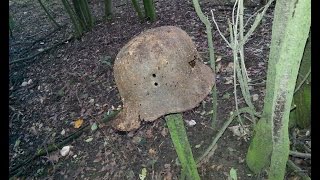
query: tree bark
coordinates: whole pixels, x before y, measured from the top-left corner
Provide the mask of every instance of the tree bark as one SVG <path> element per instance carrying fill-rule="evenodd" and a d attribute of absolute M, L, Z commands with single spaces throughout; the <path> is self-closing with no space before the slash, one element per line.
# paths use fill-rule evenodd
<path fill-rule="evenodd" d="M 302 58 L 305 45 L 308 35 L 311 23 L 311 4 L 309 0 L 277 0 L 274 14 L 274 18 L 272 30 L 272 37 L 268 67 L 266 95 L 264 105 L 263 118 L 259 121 L 255 130 L 255 134 L 249 148 L 247 156 L 247 163 L 250 169 L 256 173 L 259 172 L 270 163 L 269 179 L 274 180 L 283 180 L 289 153 L 289 142 L 288 131 L 289 117 L 293 95 L 300 63 Z M 260 144 L 260 147 L 254 145 L 260 142 L 266 142 L 266 144 Z M 264 159 L 264 163 L 259 163 L 260 158 Z M 259 167 L 255 166 L 259 164 Z"/>

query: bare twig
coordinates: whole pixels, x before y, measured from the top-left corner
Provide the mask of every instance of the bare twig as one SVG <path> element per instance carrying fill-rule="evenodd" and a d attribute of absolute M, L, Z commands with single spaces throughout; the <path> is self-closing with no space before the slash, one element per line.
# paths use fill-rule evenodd
<path fill-rule="evenodd" d="M 255 29 L 256 29 L 265 13 L 266 13 L 266 11 L 274 0 L 269 0 L 267 4 L 264 7 L 263 11 L 260 13 L 258 13 L 253 24 L 249 30 L 244 37 L 242 42 L 239 43 L 239 45 L 240 47 L 244 45 L 248 40 L 248 39 L 251 35 Z"/>
<path fill-rule="evenodd" d="M 232 48 L 232 47 L 228 41 L 222 33 L 219 28 L 219 26 L 218 26 L 216 21 L 214 17 L 213 11 L 211 9 L 212 19 L 220 35 L 230 48 Z"/>
<path fill-rule="evenodd" d="M 43 51 L 37 53 L 33 55 L 28 57 L 22 58 L 9 62 L 9 64 L 13 64 L 18 62 L 25 61 L 31 59 L 32 59 L 37 56 L 50 50 L 62 44 L 64 44 L 64 43 L 73 39 L 73 37 L 72 37 L 70 38 L 69 38 L 52 46 L 43 50 Z"/>
<path fill-rule="evenodd" d="M 297 87 L 294 92 L 295 93 L 299 90 L 304 83 L 308 78 L 311 73 L 311 69 L 310 67 L 309 71 L 308 71 L 303 79 Z"/>
<path fill-rule="evenodd" d="M 251 19 L 252 18 L 258 14 L 258 13 L 264 9 L 266 5 L 264 6 L 263 6 L 260 8 L 255 12 L 251 15 L 249 17 L 247 21 L 244 26 L 244 28 L 247 26 Z M 265 14 L 265 16 L 266 16 L 266 15 Z"/>
<path fill-rule="evenodd" d="M 233 64 L 234 62 L 233 73 L 234 95 L 236 110 L 238 114 L 239 112 L 238 103 L 237 90 L 237 86 L 236 84 L 237 80 L 236 71 L 239 67 L 238 66 L 238 59 L 237 55 L 236 45 L 237 40 L 236 39 L 232 34 L 233 31 L 234 33 L 234 28 L 228 19 L 229 30 L 231 35 L 230 36 L 230 42 L 232 46 L 233 56 Z M 241 125 L 243 125 L 242 121 L 240 116 L 238 116 L 238 120 Z"/>
<path fill-rule="evenodd" d="M 217 144 L 215 144 L 211 150 L 209 152 L 206 158 L 201 160 L 202 161 L 197 162 L 197 167 L 199 167 L 204 163 L 208 162 L 208 160 L 209 160 L 211 156 L 213 156 L 215 151 L 217 148 Z"/>

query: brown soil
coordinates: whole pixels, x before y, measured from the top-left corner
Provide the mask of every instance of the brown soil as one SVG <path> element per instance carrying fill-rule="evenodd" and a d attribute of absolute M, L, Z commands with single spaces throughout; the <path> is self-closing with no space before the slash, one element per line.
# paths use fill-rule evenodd
<path fill-rule="evenodd" d="M 96 24 L 92 31 L 88 32 L 79 40 L 72 40 L 36 57 L 10 65 L 9 128 L 10 168 L 20 163 L 39 148 L 45 148 L 49 145 L 76 131 L 72 123 L 81 117 L 85 123 L 98 123 L 100 128 L 95 132 L 87 131 L 77 139 L 69 143 L 72 153 L 63 157 L 56 151 L 28 163 L 20 174 L 20 179 L 138 179 L 143 167 L 147 168 L 147 179 L 179 179 L 180 169 L 170 136 L 163 117 L 151 123 L 144 123 L 137 131 L 126 133 L 117 132 L 107 125 L 99 123 L 107 112 L 122 105 L 114 80 L 112 66 L 115 57 L 120 49 L 134 36 L 147 29 L 164 25 L 172 25 L 180 27 L 191 36 L 204 60 L 208 62 L 207 40 L 204 26 L 196 14 L 190 1 L 178 0 L 169 1 L 161 0 L 156 1 L 157 19 L 153 24 L 147 21 L 140 22 L 131 5 L 126 5 L 126 1 L 114 1 L 114 18 L 106 22 L 102 20 L 104 8 L 103 1 L 91 0 L 89 4 L 96 19 Z M 26 0 L 10 0 L 9 10 L 15 22 L 13 33 L 9 43 L 10 51 L 9 61 L 27 57 L 66 39 L 72 35 L 73 30 L 69 19 L 60 1 L 44 1 L 49 7 L 56 21 L 64 27 L 57 30 L 36 1 Z M 232 52 L 214 27 L 213 34 L 216 57 L 221 56 L 219 71 L 216 78 L 218 94 L 217 128 L 211 128 L 211 97 L 209 96 L 197 107 L 182 114 L 185 120 L 194 120 L 198 123 L 192 127 L 185 126 L 195 159 L 199 157 L 209 145 L 221 126 L 235 108 L 232 83 L 228 83 L 233 73 L 228 66 L 232 61 Z M 228 128 L 219 141 L 213 156 L 198 168 L 201 179 L 227 179 L 231 168 L 237 169 L 238 179 L 264 179 L 265 174 L 253 175 L 246 166 L 245 157 L 251 133 L 244 137 L 235 136 Z M 262 108 L 265 89 L 267 58 L 270 43 L 273 12 L 272 7 L 245 47 L 246 64 L 249 77 L 252 81 L 251 94 L 256 94 L 258 99 L 253 102 L 259 112 Z M 232 7 L 219 6 L 203 2 L 202 9 L 211 19 L 210 10 L 213 10 L 221 32 L 229 39 L 226 29 L 227 18 L 231 19 Z M 296 164 L 310 173 L 311 160 L 293 159 Z M 299 131 L 295 142 L 310 142 L 310 136 L 298 136 L 306 131 Z M 246 20 L 258 9 L 249 6 L 245 11 Z M 243 117 L 244 124 L 252 130 L 252 123 Z M 288 170 L 287 179 L 296 177 Z M 240 97 L 239 102 L 240 107 L 244 106 L 244 100 Z M 239 125 L 238 121 L 234 121 L 231 126 Z M 29 82 L 28 86 L 21 86 L 23 82 Z M 90 138 L 94 139 L 89 142 L 85 141 Z M 65 134 L 61 135 L 62 130 Z"/>

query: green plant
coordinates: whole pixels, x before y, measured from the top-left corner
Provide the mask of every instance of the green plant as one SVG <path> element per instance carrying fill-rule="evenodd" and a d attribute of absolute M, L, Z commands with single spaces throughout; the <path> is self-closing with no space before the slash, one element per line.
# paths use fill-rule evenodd
<path fill-rule="evenodd" d="M 166 121 L 171 137 L 180 162 L 182 167 L 182 172 L 186 173 L 187 177 L 188 177 L 193 180 L 200 180 L 200 177 L 198 173 L 196 163 L 193 157 L 192 151 L 189 143 L 184 125 L 183 119 L 181 114 L 173 114 L 165 116 Z"/>

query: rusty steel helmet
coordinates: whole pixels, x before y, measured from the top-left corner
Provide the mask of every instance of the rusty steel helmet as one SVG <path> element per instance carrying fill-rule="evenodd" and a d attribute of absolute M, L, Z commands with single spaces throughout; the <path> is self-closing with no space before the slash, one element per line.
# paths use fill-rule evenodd
<path fill-rule="evenodd" d="M 177 27 L 171 26 L 163 26 L 147 30 L 129 41 L 120 51 L 115 59 L 114 68 L 114 75 L 116 84 L 123 102 L 123 109 L 113 121 L 111 126 L 120 131 L 131 131 L 139 128 L 141 121 L 153 121 L 166 114 L 182 112 L 196 107 L 210 92 L 214 84 L 214 75 L 211 68 L 202 63 L 201 59 L 192 40 L 185 31 Z"/>

